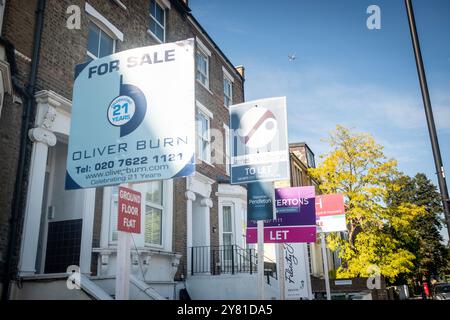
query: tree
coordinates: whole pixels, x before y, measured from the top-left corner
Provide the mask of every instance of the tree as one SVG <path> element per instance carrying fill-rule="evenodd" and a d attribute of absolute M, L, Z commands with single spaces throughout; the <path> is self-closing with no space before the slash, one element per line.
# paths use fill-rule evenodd
<path fill-rule="evenodd" d="M 441 198 L 435 185 L 422 173 L 417 173 L 414 178 L 406 176 L 397 177 L 397 183 L 401 186 L 400 190 L 390 190 L 388 198 L 388 204 L 395 207 L 404 202 L 409 202 L 424 208 L 421 214 L 416 217 L 412 222 L 408 233 L 399 234 L 392 230 L 392 235 L 400 241 L 405 248 L 415 255 L 414 265 L 412 272 L 413 277 L 419 280 L 426 278 L 429 282 L 431 277 L 436 277 L 445 273 L 448 262 L 448 252 L 446 247 L 443 243 L 443 238 L 440 233 L 443 223 Z M 405 274 L 405 279 L 409 276 Z"/>
<path fill-rule="evenodd" d="M 371 135 L 363 133 L 354 133 L 349 129 L 338 125 L 328 141 L 331 148 L 330 152 L 321 156 L 323 160 L 319 166 L 310 170 L 311 175 L 318 181 L 320 190 L 324 193 L 343 193 L 346 201 L 347 236 L 343 238 L 336 234 L 329 234 L 327 238 L 330 249 L 338 251 L 339 256 L 342 260 L 342 264 L 337 271 L 337 277 L 341 278 L 345 277 L 372 276 L 374 270 L 392 280 L 400 274 L 410 272 L 413 268 L 414 255 L 409 251 L 403 248 L 400 241 L 392 235 L 390 231 L 394 230 L 399 233 L 405 233 L 414 218 L 422 212 L 423 208 L 407 202 L 403 202 L 394 207 L 385 205 L 389 190 L 398 190 L 400 186 L 397 179 L 399 175 L 396 161 L 388 158 L 384 155 L 382 146 L 377 143 Z"/>

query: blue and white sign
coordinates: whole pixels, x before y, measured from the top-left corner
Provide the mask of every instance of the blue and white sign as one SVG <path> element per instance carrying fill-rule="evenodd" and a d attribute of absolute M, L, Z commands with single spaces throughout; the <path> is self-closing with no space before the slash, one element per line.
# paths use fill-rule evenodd
<path fill-rule="evenodd" d="M 258 100 L 230 106 L 230 119 L 231 123 L 230 127 L 232 135 L 231 147 L 231 184 L 243 184 L 258 181 L 267 181 L 290 180 L 289 159 L 289 151 L 287 130 L 286 97 L 272 98 Z"/>
<path fill-rule="evenodd" d="M 247 184 L 247 221 L 260 220 L 269 220 L 274 219 L 274 200 L 275 196 L 273 182 L 256 182 Z"/>
<path fill-rule="evenodd" d="M 195 170 L 195 81 L 194 39 L 133 49 L 121 52 L 77 66 L 74 86 L 70 136 L 67 162 L 66 189 L 89 188 L 164 179 L 192 175 Z"/>

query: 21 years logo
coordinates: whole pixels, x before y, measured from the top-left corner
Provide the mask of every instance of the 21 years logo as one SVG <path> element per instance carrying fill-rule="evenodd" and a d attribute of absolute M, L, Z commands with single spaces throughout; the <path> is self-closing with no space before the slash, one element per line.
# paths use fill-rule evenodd
<path fill-rule="evenodd" d="M 126 136 L 139 127 L 145 117 L 147 109 L 147 101 L 143 92 L 137 87 L 133 85 L 123 83 L 123 76 L 121 76 L 120 85 L 120 91 L 119 96 L 115 97 L 110 103 L 107 110 L 107 117 L 110 124 L 117 127 L 120 127 L 120 137 Z"/>

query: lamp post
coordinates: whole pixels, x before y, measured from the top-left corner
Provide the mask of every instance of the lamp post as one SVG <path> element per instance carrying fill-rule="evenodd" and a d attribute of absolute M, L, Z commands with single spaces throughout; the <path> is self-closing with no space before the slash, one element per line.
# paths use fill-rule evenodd
<path fill-rule="evenodd" d="M 419 41 L 417 33 L 413 8 L 412 4 L 412 0 L 405 0 L 405 4 L 407 12 L 410 30 L 415 57 L 417 69 L 422 95 L 423 101 L 427 122 L 436 169 L 436 171 L 438 178 L 439 187 L 442 198 L 444 214 L 447 226 L 447 230 L 450 239 L 450 203 L 443 164 L 440 151 L 432 109 L 428 88 Z"/>

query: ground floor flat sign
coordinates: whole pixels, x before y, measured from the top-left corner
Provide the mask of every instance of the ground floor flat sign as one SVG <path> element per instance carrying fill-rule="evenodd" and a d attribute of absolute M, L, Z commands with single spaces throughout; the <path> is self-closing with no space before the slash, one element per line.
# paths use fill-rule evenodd
<path fill-rule="evenodd" d="M 118 194 L 118 218 L 117 229 L 121 231 L 140 234 L 141 232 L 141 193 L 137 191 L 127 188 L 123 187 L 119 187 Z"/>
<path fill-rule="evenodd" d="M 346 226 L 346 222 L 344 202 L 344 198 L 342 194 L 331 194 L 327 195 L 320 195 L 316 197 L 316 214 L 317 232 L 338 232 L 347 230 Z"/>
<path fill-rule="evenodd" d="M 316 226 L 315 203 L 315 188 L 311 186 L 309 187 L 275 188 L 275 200 L 276 218 L 271 220 L 264 221 L 264 243 L 307 243 L 316 241 Z M 249 220 L 247 224 L 247 233 L 246 237 L 247 243 L 257 243 L 257 228 L 256 221 Z"/>
<path fill-rule="evenodd" d="M 232 135 L 231 144 L 231 184 L 243 184 L 258 181 L 266 181 L 287 180 L 290 178 L 289 173 L 289 158 L 287 132 L 286 105 L 286 101 L 285 97 L 258 100 L 230 106 L 230 127 Z"/>
<path fill-rule="evenodd" d="M 139 48 L 124 51 L 77 66 L 75 74 L 66 179 L 66 189 L 90 188 L 125 183 L 167 179 L 182 176 L 193 175 L 195 168 L 195 106 L 194 39 L 183 41 Z"/>

